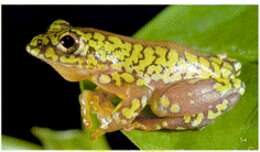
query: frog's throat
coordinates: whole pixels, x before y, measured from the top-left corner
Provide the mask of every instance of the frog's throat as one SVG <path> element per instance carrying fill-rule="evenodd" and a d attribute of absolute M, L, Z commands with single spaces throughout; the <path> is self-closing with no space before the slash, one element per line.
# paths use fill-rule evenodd
<path fill-rule="evenodd" d="M 87 69 L 83 69 L 75 67 L 74 66 L 56 63 L 55 62 L 45 61 L 54 68 L 65 80 L 73 82 L 77 82 L 83 80 L 87 80 L 91 78 L 91 73 Z"/>

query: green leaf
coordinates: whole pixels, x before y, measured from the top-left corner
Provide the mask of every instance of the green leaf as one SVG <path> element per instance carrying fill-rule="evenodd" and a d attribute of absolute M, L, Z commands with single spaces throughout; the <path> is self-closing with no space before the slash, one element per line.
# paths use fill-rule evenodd
<path fill-rule="evenodd" d="M 82 149 L 89 150 L 106 150 L 110 149 L 109 145 L 104 135 L 100 137 L 95 140 L 91 138 L 91 133 L 98 127 L 99 123 L 95 115 L 91 114 L 93 126 L 91 129 L 77 130 L 72 130 L 58 131 L 52 130 L 48 128 L 42 128 L 36 127 L 32 128 L 32 132 L 42 143 L 45 149 L 66 150 L 84 150 Z M 94 90 L 96 86 L 96 85 L 89 81 L 81 81 L 80 83 L 80 87 L 81 91 L 82 91 L 86 89 L 90 90 Z"/>
<path fill-rule="evenodd" d="M 72 130 L 60 131 L 56 131 L 46 128 L 40 128 L 36 127 L 32 129 L 33 134 L 40 139 L 45 149 L 60 150 L 78 150 L 89 149 L 87 150 L 94 149 L 109 149 L 109 147 L 105 139 L 106 138 L 99 138 L 96 140 L 92 140 L 89 132 L 80 130 Z"/>
<path fill-rule="evenodd" d="M 258 108 L 257 100 L 258 96 L 257 92 L 258 76 L 257 66 L 258 54 L 258 23 L 258 6 L 170 6 L 163 11 L 137 33 L 135 37 L 142 39 L 153 40 L 163 40 L 174 41 L 187 47 L 203 52 L 216 54 L 217 53 L 226 53 L 231 56 L 240 60 L 243 65 L 241 78 L 246 84 L 246 91 L 237 105 L 230 111 L 216 119 L 214 123 L 199 131 L 160 131 L 146 132 L 137 130 L 129 132 L 123 132 L 127 137 L 141 149 L 258 149 Z"/>
<path fill-rule="evenodd" d="M 26 141 L 16 138 L 4 135 L 2 135 L 2 149 L 5 150 L 38 150 L 43 148 L 40 146 Z"/>
<path fill-rule="evenodd" d="M 161 40 L 174 41 L 178 43 L 202 52 L 222 53 L 226 53 L 236 58 L 241 58 L 253 61 L 257 61 L 258 57 L 257 51 L 258 45 L 258 6 L 238 6 L 240 5 L 232 6 L 216 6 L 172 6 L 167 8 L 139 31 L 136 33 L 135 37 L 150 40 Z"/>

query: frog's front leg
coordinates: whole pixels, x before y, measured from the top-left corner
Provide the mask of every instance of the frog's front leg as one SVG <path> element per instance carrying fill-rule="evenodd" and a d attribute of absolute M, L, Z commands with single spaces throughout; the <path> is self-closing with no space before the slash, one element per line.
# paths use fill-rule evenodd
<path fill-rule="evenodd" d="M 151 98 L 148 102 L 153 112 L 157 117 L 138 117 L 132 124 L 129 128 L 125 128 L 126 130 L 137 129 L 145 130 L 150 131 L 150 130 L 169 129 L 177 130 L 180 129 L 192 129 L 201 128 L 209 123 L 229 109 L 237 102 L 240 96 L 243 92 L 245 86 L 240 80 L 236 79 L 232 79 L 228 80 L 224 79 L 208 79 L 204 80 L 196 79 L 192 79 L 190 80 L 186 80 L 175 83 L 165 89 L 166 90 L 155 98 Z"/>
<path fill-rule="evenodd" d="M 114 97 L 112 94 L 109 94 L 105 92 L 101 89 L 97 87 L 95 90 L 95 91 L 84 90 L 81 94 L 79 100 L 80 100 L 81 110 L 82 119 L 83 123 L 86 128 L 92 128 L 91 111 L 97 112 L 99 116 L 99 117 L 107 115 L 113 111 L 114 107 L 111 101 Z"/>
<path fill-rule="evenodd" d="M 111 122 L 111 118 L 110 116 L 114 109 L 114 104 L 113 106 L 112 101 L 115 96 L 104 91 L 100 88 L 98 87 L 94 90 L 96 91 L 91 91 L 85 90 L 81 93 L 80 98 L 81 111 L 83 124 L 87 129 L 92 128 L 91 112 L 95 113 L 100 124 L 99 128 L 98 128 L 92 133 L 92 137 L 95 139 L 100 136 L 107 132 L 109 132 L 116 129 L 113 128 L 117 128 L 116 124 L 113 122 Z M 107 129 L 105 131 L 104 127 L 105 128 Z M 108 128 L 108 124 L 110 124 L 109 126 Z"/>
<path fill-rule="evenodd" d="M 92 136 L 96 137 L 106 132 L 110 132 L 118 130 L 123 128 L 126 126 L 130 125 L 132 121 L 136 118 L 146 105 L 147 103 L 147 99 L 150 97 L 151 91 L 147 88 L 143 86 L 141 87 L 134 84 L 136 83 L 123 83 L 119 85 L 115 85 L 113 82 L 104 84 L 99 79 L 92 80 L 104 91 L 103 93 L 97 92 L 92 93 L 88 91 L 82 93 L 82 97 L 81 101 L 85 104 L 85 109 L 90 110 L 90 106 L 95 111 L 99 120 L 101 124 L 99 128 Z M 107 98 L 104 98 L 104 92 L 115 94 L 123 100 L 114 108 L 112 104 L 111 99 Z M 85 122 L 91 122 L 89 115 L 85 112 Z M 94 81 L 98 80 L 100 81 Z"/>

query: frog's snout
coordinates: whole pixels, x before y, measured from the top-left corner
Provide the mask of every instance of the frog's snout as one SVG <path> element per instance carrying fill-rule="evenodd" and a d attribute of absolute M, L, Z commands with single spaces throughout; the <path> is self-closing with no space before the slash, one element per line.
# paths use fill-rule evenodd
<path fill-rule="evenodd" d="M 30 43 L 26 45 L 26 51 L 30 54 L 36 57 L 38 57 L 40 53 L 40 48 L 38 47 L 33 47 Z"/>
<path fill-rule="evenodd" d="M 26 46 L 26 50 L 29 54 L 30 53 L 31 49 L 29 44 L 27 44 Z"/>
<path fill-rule="evenodd" d="M 42 37 L 41 35 L 37 35 L 39 36 L 34 37 L 29 44 L 26 45 L 26 51 L 32 55 L 38 57 L 39 57 L 41 51 L 43 47 L 43 42 Z"/>

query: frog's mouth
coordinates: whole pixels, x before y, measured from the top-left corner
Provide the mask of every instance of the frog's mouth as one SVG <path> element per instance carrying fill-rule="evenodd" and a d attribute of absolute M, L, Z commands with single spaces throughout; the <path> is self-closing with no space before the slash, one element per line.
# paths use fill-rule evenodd
<path fill-rule="evenodd" d="M 89 72 L 87 71 L 89 70 L 78 68 L 76 67 L 71 65 L 67 65 L 59 63 L 48 61 L 45 62 L 47 63 L 53 67 L 65 80 L 73 82 L 84 80 L 86 80 L 90 78 L 91 77 Z"/>
<path fill-rule="evenodd" d="M 90 71 L 84 68 L 80 68 L 76 66 L 71 64 L 67 64 L 61 63 L 57 60 L 55 61 L 53 61 L 50 59 L 45 58 L 44 53 L 43 54 L 39 48 L 33 48 L 29 45 L 27 45 L 26 48 L 27 52 L 33 56 L 45 62 L 54 68 L 65 80 L 73 82 L 84 80 L 88 79 L 90 76 Z"/>

